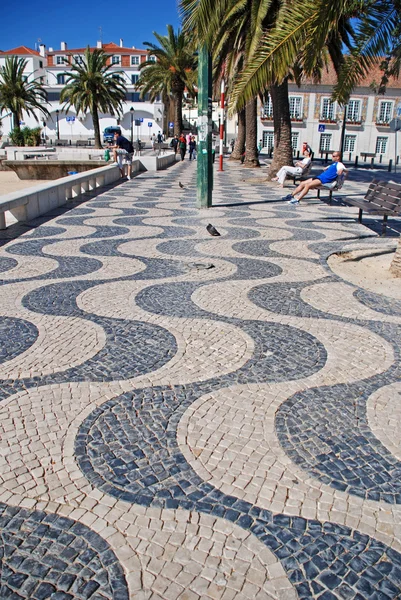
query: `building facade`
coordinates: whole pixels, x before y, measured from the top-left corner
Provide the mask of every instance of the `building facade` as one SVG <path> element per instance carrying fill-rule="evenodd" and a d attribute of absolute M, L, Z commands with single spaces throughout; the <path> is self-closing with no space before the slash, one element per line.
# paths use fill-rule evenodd
<path fill-rule="evenodd" d="M 395 131 L 396 120 L 399 116 L 401 126 L 401 80 L 390 80 L 385 95 L 377 95 L 375 88 L 380 81 L 381 73 L 378 67 L 353 92 L 345 108 L 346 115 L 344 147 L 346 157 L 366 154 L 374 154 L 386 162 L 401 153 L 398 147 L 398 136 Z M 289 99 L 292 128 L 292 141 L 294 153 L 300 150 L 304 141 L 308 142 L 316 155 L 340 149 L 341 136 L 344 119 L 344 108 L 331 100 L 331 95 L 337 78 L 332 68 L 323 73 L 321 82 L 317 83 L 306 81 L 299 88 L 291 82 L 289 86 Z M 270 96 L 261 104 L 258 127 L 258 139 L 262 140 L 263 148 L 268 151 L 273 147 L 274 141 L 273 112 Z"/>
<path fill-rule="evenodd" d="M 0 52 L 0 67 L 4 65 L 7 56 L 17 56 L 27 60 L 25 72 L 28 80 L 39 79 L 44 85 L 48 98 L 47 108 L 50 114 L 46 119 L 40 112 L 37 121 L 32 117 L 25 116 L 20 126 L 42 127 L 43 135 L 52 140 L 59 138 L 73 141 L 90 139 L 94 136 L 91 114 L 77 115 L 74 106 L 65 111 L 60 100 L 61 92 L 67 81 L 68 73 L 73 65 L 82 62 L 86 48 L 68 49 L 66 42 L 61 42 L 60 49 L 56 50 L 41 45 L 38 51 L 22 46 L 5 52 Z M 122 77 L 127 88 L 126 99 L 123 105 L 122 114 L 117 117 L 100 113 L 100 128 L 102 132 L 106 127 L 120 125 L 123 135 L 129 138 L 132 130 L 134 139 L 149 139 L 153 133 L 157 135 L 163 128 L 164 105 L 161 101 L 151 102 L 146 98 L 141 100 L 135 86 L 139 77 L 139 66 L 150 58 L 146 50 L 124 47 L 122 39 L 119 44 L 97 42 L 97 48 L 102 48 L 110 57 L 108 61 L 111 66 L 111 71 L 115 70 L 117 76 Z M 0 117 L 3 138 L 8 135 L 12 127 L 11 116 L 4 111 Z"/>

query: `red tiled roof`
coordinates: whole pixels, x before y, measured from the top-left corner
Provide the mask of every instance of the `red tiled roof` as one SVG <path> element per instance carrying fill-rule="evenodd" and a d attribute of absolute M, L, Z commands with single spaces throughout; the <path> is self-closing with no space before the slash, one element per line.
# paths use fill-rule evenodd
<path fill-rule="evenodd" d="M 359 83 L 357 87 L 368 87 L 372 84 L 378 85 L 380 82 L 383 74 L 380 68 L 381 61 L 378 61 L 376 65 L 371 69 L 365 79 Z M 330 62 L 329 67 L 322 70 L 322 76 L 320 84 L 324 85 L 333 86 L 337 83 L 337 76 L 333 66 Z M 397 89 L 401 88 L 401 78 L 396 79 L 391 77 L 387 85 L 387 89 Z M 306 84 L 310 84 L 315 83 L 310 78 L 306 78 L 304 82 Z"/>
<path fill-rule="evenodd" d="M 106 53 L 110 53 L 137 54 L 142 54 L 147 53 L 147 50 L 129 48 L 125 47 L 121 47 L 117 44 L 113 42 L 108 43 L 103 43 L 102 48 Z M 82 48 L 73 48 L 65 50 L 52 50 L 51 52 L 47 52 L 48 54 L 53 55 L 57 54 L 58 55 L 82 54 L 86 51 L 86 47 Z M 91 52 L 96 49 L 95 47 L 90 47 Z"/>
<path fill-rule="evenodd" d="M 9 50 L 0 52 L 0 55 L 31 55 L 40 56 L 39 52 L 25 46 L 19 46 L 19 47 Z"/>

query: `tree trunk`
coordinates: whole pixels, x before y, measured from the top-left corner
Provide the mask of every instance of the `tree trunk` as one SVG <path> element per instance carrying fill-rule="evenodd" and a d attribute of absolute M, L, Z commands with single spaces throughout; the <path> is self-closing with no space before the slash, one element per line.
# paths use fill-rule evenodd
<path fill-rule="evenodd" d="M 237 137 L 235 141 L 234 149 L 229 158 L 229 160 L 240 160 L 245 150 L 246 129 L 245 110 L 244 109 L 237 113 L 238 124 L 238 128 Z"/>
<path fill-rule="evenodd" d="M 98 113 L 97 106 L 94 106 L 91 113 L 93 122 L 94 132 L 95 143 L 94 147 L 97 149 L 101 149 L 102 147 L 100 133 L 99 118 Z"/>
<path fill-rule="evenodd" d="M 281 85 L 272 85 L 270 89 L 270 93 L 272 101 L 273 110 L 274 132 L 274 152 L 268 175 L 268 179 L 274 178 L 280 168 L 287 165 L 293 166 L 293 159 L 291 133 L 291 123 L 288 92 L 288 81 L 286 78 Z"/>
<path fill-rule="evenodd" d="M 247 104 L 245 108 L 246 116 L 246 149 L 244 167 L 251 168 L 255 168 L 260 166 L 258 158 L 257 139 L 257 100 L 256 98 Z"/>
<path fill-rule="evenodd" d="M 17 131 L 21 130 L 20 129 L 20 120 L 21 120 L 19 115 L 18 112 L 12 112 L 13 129 Z"/>
<path fill-rule="evenodd" d="M 182 109 L 183 91 L 176 91 L 174 94 L 174 106 L 175 110 L 174 127 L 174 135 L 178 136 L 182 133 L 183 129 L 182 113 Z"/>
<path fill-rule="evenodd" d="M 396 251 L 390 267 L 390 272 L 396 277 L 401 278 L 401 239 L 399 239 Z"/>

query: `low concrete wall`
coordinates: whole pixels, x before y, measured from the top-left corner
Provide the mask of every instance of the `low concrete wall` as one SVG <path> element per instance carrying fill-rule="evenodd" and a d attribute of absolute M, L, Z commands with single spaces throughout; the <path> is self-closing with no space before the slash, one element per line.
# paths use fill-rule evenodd
<path fill-rule="evenodd" d="M 171 152 L 157 156 L 141 156 L 137 159 L 141 162 L 144 170 L 153 171 L 163 170 L 176 162 L 175 155 L 173 152 Z"/>
<path fill-rule="evenodd" d="M 5 166 L 11 168 L 17 175 L 20 180 L 53 180 L 68 176 L 68 171 L 76 171 L 80 173 L 107 165 L 106 161 L 74 160 L 8 160 L 4 162 Z"/>
<path fill-rule="evenodd" d="M 59 179 L 47 184 L 43 184 L 1 196 L 0 201 L 0 229 L 6 229 L 4 213 L 9 210 L 18 221 L 29 221 L 52 210 L 64 204 L 70 199 L 77 197 L 83 193 L 114 182 L 120 180 L 120 172 L 116 164 L 106 166 Z M 138 172 L 140 168 L 139 161 L 135 161 L 132 168 L 133 172 Z"/>

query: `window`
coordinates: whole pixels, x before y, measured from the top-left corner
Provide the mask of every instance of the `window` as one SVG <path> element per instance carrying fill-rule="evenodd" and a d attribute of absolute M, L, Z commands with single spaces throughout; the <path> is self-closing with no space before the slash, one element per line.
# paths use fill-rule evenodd
<path fill-rule="evenodd" d="M 120 56 L 113 55 L 115 56 L 112 56 L 111 60 L 111 64 L 114 65 L 119 65 L 120 63 Z"/>
<path fill-rule="evenodd" d="M 50 102 L 56 102 L 60 100 L 60 92 L 48 92 L 47 96 L 47 100 Z"/>
<path fill-rule="evenodd" d="M 156 56 L 152 55 L 148 57 L 148 60 L 151 62 L 156 62 Z"/>
<path fill-rule="evenodd" d="M 356 135 L 345 135 L 344 144 L 344 152 L 349 152 L 351 153 L 355 151 L 356 141 Z"/>
<path fill-rule="evenodd" d="M 273 118 L 273 110 L 272 101 L 270 96 L 269 94 L 263 107 L 262 116 L 264 118 Z"/>
<path fill-rule="evenodd" d="M 376 142 L 376 154 L 384 154 L 386 153 L 388 137 L 382 137 L 378 136 Z"/>
<path fill-rule="evenodd" d="M 75 55 L 74 58 L 74 62 L 76 65 L 80 65 L 84 64 L 84 62 L 83 57 L 79 55 Z"/>
<path fill-rule="evenodd" d="M 299 132 L 292 132 L 291 139 L 292 146 L 293 152 L 294 152 L 298 150 L 299 138 Z"/>
<path fill-rule="evenodd" d="M 274 145 L 274 132 L 272 131 L 263 131 L 262 139 L 263 141 L 263 148 L 267 148 L 268 150 L 269 151 L 273 149 Z"/>
<path fill-rule="evenodd" d="M 332 134 L 321 134 L 320 138 L 320 142 L 319 146 L 320 152 L 328 151 L 330 150 Z"/>
<path fill-rule="evenodd" d="M 43 66 L 43 61 L 39 61 L 39 68 L 41 68 L 42 70 Z"/>
<path fill-rule="evenodd" d="M 347 107 L 347 121 L 359 123 L 361 122 L 361 101 L 359 100 L 350 100 Z"/>
<path fill-rule="evenodd" d="M 22 78 L 23 82 L 27 82 L 28 81 L 28 77 L 26 76 L 22 76 Z"/>
<path fill-rule="evenodd" d="M 120 74 L 114 74 L 110 77 L 112 77 L 112 79 L 117 80 L 121 80 L 122 82 L 122 78 Z"/>
<path fill-rule="evenodd" d="M 393 102 L 387 101 L 381 101 L 379 105 L 377 124 L 387 124 L 391 121 L 393 105 Z"/>
<path fill-rule="evenodd" d="M 56 65 L 61 65 L 65 64 L 66 60 L 65 62 L 65 57 L 63 56 L 56 56 Z"/>
<path fill-rule="evenodd" d="M 138 74 L 133 74 L 135 75 L 131 75 L 131 83 L 135 85 L 138 82 L 139 76 Z"/>
<path fill-rule="evenodd" d="M 57 77 L 57 84 L 60 85 L 64 85 L 65 83 L 65 75 L 63 74 L 58 74 Z"/>
<path fill-rule="evenodd" d="M 302 114 L 301 110 L 302 104 L 302 99 L 303 98 L 299 97 L 290 96 L 289 100 L 290 108 L 290 115 L 291 119 L 302 119 Z"/>
<path fill-rule="evenodd" d="M 133 66 L 135 65 L 139 65 L 140 61 L 139 56 L 131 56 L 131 65 Z"/>
<path fill-rule="evenodd" d="M 335 103 L 334 103 L 329 99 L 331 98 L 323 98 L 321 108 L 321 112 L 320 119 L 326 121 L 335 121 Z"/>

